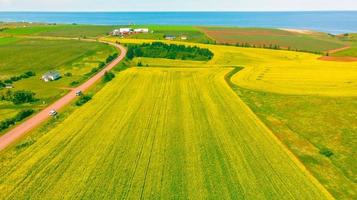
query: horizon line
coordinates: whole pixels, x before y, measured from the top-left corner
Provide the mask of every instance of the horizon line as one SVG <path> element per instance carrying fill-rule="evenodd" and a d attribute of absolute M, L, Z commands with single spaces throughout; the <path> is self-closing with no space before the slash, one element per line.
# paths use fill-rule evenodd
<path fill-rule="evenodd" d="M 160 11 L 144 11 L 146 10 L 138 11 L 113 11 L 97 10 L 99 11 L 91 10 L 86 11 L 82 10 L 72 10 L 74 11 L 68 10 L 57 10 L 59 11 L 51 10 L 46 11 L 26 10 L 0 10 L 0 14 L 2 12 L 27 12 L 48 13 L 60 13 L 58 12 L 65 13 L 75 13 L 73 12 L 80 13 L 125 13 L 132 12 L 130 13 L 141 12 L 147 12 L 145 13 L 155 12 L 159 13 L 159 12 L 163 13 L 168 12 L 166 13 L 173 12 L 185 13 L 192 12 L 198 12 L 196 13 L 203 12 L 221 13 L 224 12 L 357 12 L 357 8 L 356 10 L 265 10 L 267 11 L 261 10 L 240 10 L 232 11 L 234 10 L 229 10 L 223 11 L 225 10 L 219 11 L 210 10 L 200 11 L 191 10 L 185 11 L 170 10 Z"/>

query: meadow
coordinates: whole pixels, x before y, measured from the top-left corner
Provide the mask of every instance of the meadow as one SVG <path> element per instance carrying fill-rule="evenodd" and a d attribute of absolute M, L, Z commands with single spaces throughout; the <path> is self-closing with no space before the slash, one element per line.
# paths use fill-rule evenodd
<path fill-rule="evenodd" d="M 10 151 L 1 154 L 0 182 L 1 198 L 16 199 L 30 197 L 34 199 L 53 198 L 107 199 L 116 198 L 136 199 L 141 198 L 180 198 L 203 199 L 209 198 L 258 199 L 289 199 L 294 198 L 317 199 L 327 199 L 331 198 L 322 186 L 307 172 L 303 166 L 275 137 L 227 85 L 224 78 L 231 68 L 196 69 L 164 68 L 131 68 L 121 73 L 109 84 L 96 94 L 91 102 L 78 109 L 63 122 L 26 148 L 22 149 L 13 157 Z"/>
<path fill-rule="evenodd" d="M 357 97 L 337 97 L 323 96 L 301 95 L 287 95 L 268 92 L 255 91 L 239 88 L 236 91 L 244 101 L 275 134 L 304 164 L 337 199 L 355 199 L 357 196 L 357 186 L 355 182 L 357 171 L 357 166 L 355 160 L 355 155 L 357 124 L 355 119 L 357 118 Z"/>
<path fill-rule="evenodd" d="M 20 109 L 29 108 L 41 109 L 42 107 L 47 105 L 66 93 L 71 86 L 70 84 L 74 81 L 83 82 L 83 75 L 91 71 L 92 68 L 97 67 L 100 62 L 104 62 L 108 56 L 117 51 L 113 48 L 105 44 L 90 42 L 84 42 L 76 40 L 57 40 L 41 39 L 19 38 L 0 38 L 0 80 L 6 80 L 13 76 L 17 76 L 28 71 L 36 72 L 36 76 L 18 81 L 13 83 L 14 88 L 10 90 L 29 90 L 36 93 L 36 98 L 41 100 L 34 104 L 28 104 L 20 106 L 11 104 L 11 103 L 2 101 L 0 104 L 0 121 L 15 115 Z M 58 81 L 46 83 L 40 80 L 41 76 L 51 70 L 57 70 L 62 74 L 62 78 Z M 1 89 L 0 93 L 5 93 L 8 89 Z M 70 72 L 71 76 L 64 76 Z"/>
<path fill-rule="evenodd" d="M 7 35 L 11 35 L 15 36 L 19 35 L 42 36 L 60 37 L 79 38 L 77 37 L 95 38 L 105 36 L 114 29 L 117 27 L 115 26 L 106 26 L 92 25 L 60 24 L 50 24 L 52 25 L 44 24 L 37 24 L 33 25 L 29 24 L 25 24 L 17 27 L 11 27 L 7 29 L 0 32 L 0 34 Z"/>

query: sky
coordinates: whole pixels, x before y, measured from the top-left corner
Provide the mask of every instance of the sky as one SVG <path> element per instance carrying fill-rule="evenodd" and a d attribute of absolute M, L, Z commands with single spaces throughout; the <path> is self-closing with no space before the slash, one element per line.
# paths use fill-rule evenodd
<path fill-rule="evenodd" d="M 0 0 L 0 11 L 288 11 L 333 10 L 357 10 L 357 0 L 188 0 L 190 1 L 184 0 Z"/>

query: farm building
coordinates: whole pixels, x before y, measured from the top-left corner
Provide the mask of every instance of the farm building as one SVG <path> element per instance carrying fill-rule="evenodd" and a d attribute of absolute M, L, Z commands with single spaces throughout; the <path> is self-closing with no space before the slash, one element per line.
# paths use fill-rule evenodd
<path fill-rule="evenodd" d="M 138 33 L 149 33 L 149 29 L 147 28 L 138 28 L 133 30 L 135 31 L 133 32 Z"/>
<path fill-rule="evenodd" d="M 42 80 L 46 82 L 58 80 L 60 77 L 61 79 L 61 76 L 59 72 L 55 71 L 50 71 L 48 72 L 42 76 Z"/>
<path fill-rule="evenodd" d="M 119 28 L 121 29 L 116 29 L 111 32 L 111 35 L 116 36 L 131 34 L 133 31 L 133 29 L 131 28 Z"/>
<path fill-rule="evenodd" d="M 121 29 L 116 29 L 111 32 L 111 35 L 116 36 L 120 36 L 127 35 L 135 33 L 149 33 L 149 29 L 147 28 L 135 28 L 137 29 L 129 28 L 119 28 Z"/>
<path fill-rule="evenodd" d="M 165 38 L 167 40 L 175 40 L 176 38 L 176 36 L 170 35 L 166 35 Z"/>
<path fill-rule="evenodd" d="M 186 36 L 181 36 L 181 40 L 187 40 L 189 38 Z"/>

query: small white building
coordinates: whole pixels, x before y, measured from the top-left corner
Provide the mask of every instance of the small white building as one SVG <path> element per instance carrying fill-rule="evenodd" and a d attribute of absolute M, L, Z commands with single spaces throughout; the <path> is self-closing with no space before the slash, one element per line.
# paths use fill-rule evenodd
<path fill-rule="evenodd" d="M 133 32 L 138 33 L 149 33 L 149 29 L 147 28 L 137 28 L 133 30 L 135 31 Z"/>
<path fill-rule="evenodd" d="M 167 40 L 175 40 L 176 38 L 176 36 L 170 35 L 166 35 L 165 38 Z"/>
<path fill-rule="evenodd" d="M 47 73 L 43 75 L 41 79 L 46 82 L 53 81 L 60 79 L 61 77 L 60 73 L 56 71 L 51 71 L 47 72 Z"/>
<path fill-rule="evenodd" d="M 181 40 L 187 40 L 189 38 L 186 36 L 181 36 Z"/>

